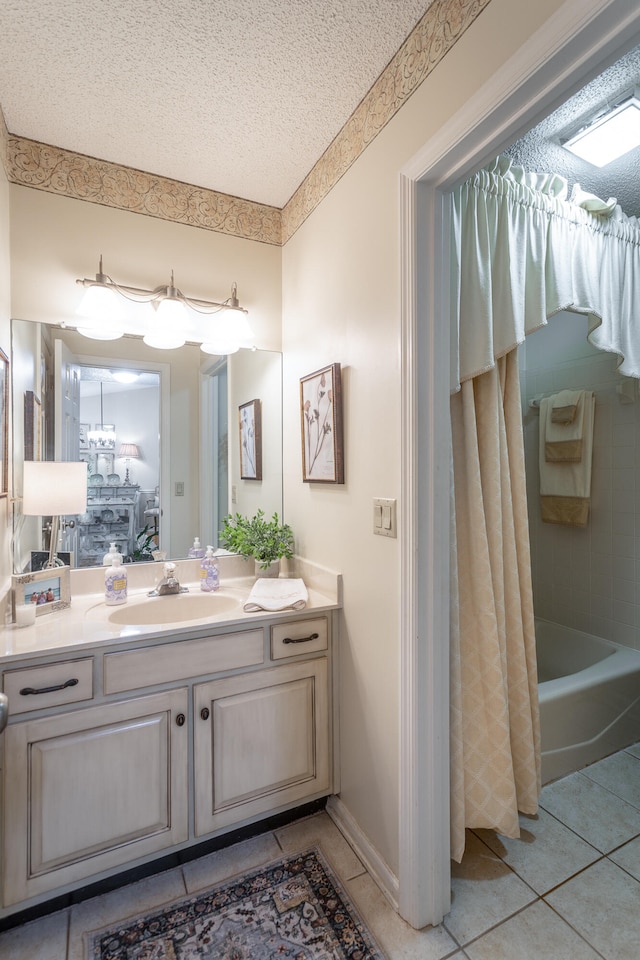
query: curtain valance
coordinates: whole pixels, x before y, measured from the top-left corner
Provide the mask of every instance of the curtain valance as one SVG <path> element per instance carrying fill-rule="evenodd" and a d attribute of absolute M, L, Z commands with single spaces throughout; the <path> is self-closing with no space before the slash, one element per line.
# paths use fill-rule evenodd
<path fill-rule="evenodd" d="M 626 216 L 614 202 L 602 202 L 576 187 L 569 200 L 567 182 L 557 174 L 533 174 L 513 165 L 508 158 L 500 157 L 454 191 L 452 195 L 451 383 L 454 391 L 462 382 L 493 368 L 496 359 L 505 355 L 557 312 L 567 309 L 588 316 L 588 339 L 597 348 L 617 355 L 620 374 L 640 378 L 640 220 Z"/>

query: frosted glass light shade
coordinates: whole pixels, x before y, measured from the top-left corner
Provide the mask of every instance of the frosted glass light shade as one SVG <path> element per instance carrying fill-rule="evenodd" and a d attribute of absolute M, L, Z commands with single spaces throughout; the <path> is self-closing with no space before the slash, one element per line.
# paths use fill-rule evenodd
<path fill-rule="evenodd" d="M 143 338 L 145 344 L 158 349 L 177 349 L 185 344 L 186 339 L 183 333 L 186 317 L 186 312 L 183 303 L 174 299 L 168 298 L 161 301 L 153 315 L 150 319 L 147 331 Z"/>
<path fill-rule="evenodd" d="M 85 513 L 87 504 L 87 468 L 84 462 L 38 461 L 24 461 L 22 514 L 29 516 L 58 516 Z"/>
<path fill-rule="evenodd" d="M 215 355 L 225 355 L 237 352 L 241 346 L 249 346 L 253 337 L 251 329 L 245 314 L 238 310 L 232 310 L 226 309 L 206 319 L 208 330 L 202 334 L 204 342 L 200 345 L 202 352 Z"/>
<path fill-rule="evenodd" d="M 566 149 L 597 167 L 602 167 L 640 145 L 640 100 L 632 97 L 605 116 L 586 129 L 580 132 L 563 144 Z"/>
<path fill-rule="evenodd" d="M 85 317 L 91 320 L 108 318 L 121 319 L 124 315 L 122 302 L 115 290 L 99 285 L 93 285 L 86 288 L 76 312 L 80 316 Z"/>
<path fill-rule="evenodd" d="M 95 285 L 86 288 L 76 312 L 80 317 L 84 318 L 83 322 L 79 323 L 77 329 L 83 335 L 96 340 L 109 340 L 121 338 L 124 333 L 124 311 L 122 301 L 115 291 L 106 287 Z"/>
<path fill-rule="evenodd" d="M 94 321 L 90 324 L 77 326 L 77 332 L 84 336 L 95 340 L 106 341 L 120 339 L 124 334 L 124 330 L 114 325 L 101 325 L 101 321 Z"/>

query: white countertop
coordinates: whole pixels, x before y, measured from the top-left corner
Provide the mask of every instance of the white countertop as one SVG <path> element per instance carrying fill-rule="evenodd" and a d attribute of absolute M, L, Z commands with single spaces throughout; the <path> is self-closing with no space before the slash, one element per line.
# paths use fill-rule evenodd
<path fill-rule="evenodd" d="M 113 644 L 180 634 L 185 637 L 206 632 L 207 626 L 235 628 L 267 619 L 292 617 L 341 607 L 341 579 L 339 575 L 297 559 L 289 564 L 288 575 L 303 578 L 308 592 L 308 603 L 302 610 L 262 611 L 247 613 L 242 609 L 255 581 L 253 576 L 225 576 L 225 566 L 228 573 L 246 572 L 248 566 L 238 569 L 238 558 L 229 558 L 229 564 L 220 563 L 221 578 L 220 591 L 211 596 L 213 611 L 217 599 L 237 600 L 237 606 L 229 610 L 229 603 L 221 604 L 220 613 L 208 611 L 202 619 L 148 625 L 110 622 L 109 616 L 119 610 L 118 619 L 141 604 L 171 604 L 175 597 L 148 598 L 147 594 L 161 576 L 162 564 L 144 564 L 146 571 L 137 571 L 129 578 L 128 603 L 108 607 L 104 601 L 104 591 L 95 589 L 104 576 L 103 569 L 72 572 L 71 604 L 68 608 L 37 616 L 35 624 L 25 627 L 9 624 L 0 633 L 0 667 L 13 660 L 79 651 L 96 645 Z M 184 580 L 183 576 L 196 573 L 193 561 L 180 561 L 178 565 L 181 585 L 188 587 L 190 594 L 200 595 L 199 580 Z M 89 574 L 83 578 L 73 574 Z"/>

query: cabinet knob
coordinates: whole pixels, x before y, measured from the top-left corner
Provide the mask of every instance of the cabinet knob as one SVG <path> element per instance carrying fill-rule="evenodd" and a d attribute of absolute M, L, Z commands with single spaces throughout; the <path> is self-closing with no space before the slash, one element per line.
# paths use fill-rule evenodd
<path fill-rule="evenodd" d="M 186 721 L 186 717 L 183 713 L 179 713 L 176 717 L 176 724 L 180 727 L 184 725 Z"/>
<path fill-rule="evenodd" d="M 205 707 L 201 709 L 201 711 L 200 715 L 203 721 L 209 720 L 210 712 L 209 708 Z"/>

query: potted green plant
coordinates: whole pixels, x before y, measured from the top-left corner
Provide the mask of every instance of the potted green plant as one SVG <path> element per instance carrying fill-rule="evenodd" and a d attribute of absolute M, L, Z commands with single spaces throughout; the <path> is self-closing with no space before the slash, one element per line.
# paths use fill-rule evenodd
<path fill-rule="evenodd" d="M 280 522 L 278 514 L 274 513 L 270 520 L 266 519 L 264 511 L 258 510 L 256 514 L 251 518 L 237 514 L 225 516 L 219 539 L 220 545 L 231 552 L 247 557 L 254 557 L 257 576 L 278 576 L 280 558 L 292 558 L 294 543 L 293 534 L 289 525 Z"/>
<path fill-rule="evenodd" d="M 132 562 L 141 562 L 154 560 L 152 552 L 155 546 L 155 542 L 154 533 L 148 524 L 136 535 L 135 544 L 131 556 Z"/>

